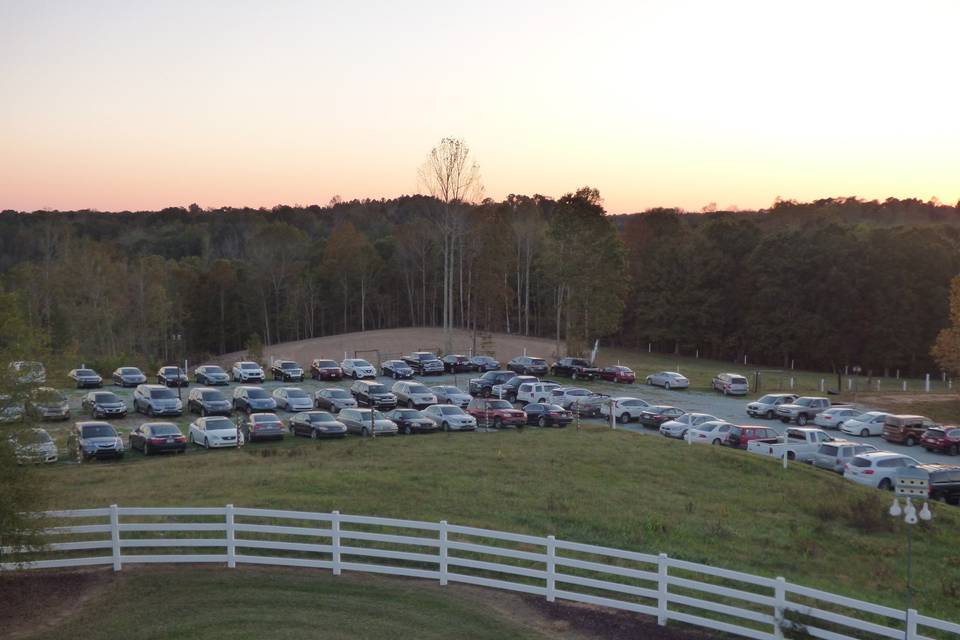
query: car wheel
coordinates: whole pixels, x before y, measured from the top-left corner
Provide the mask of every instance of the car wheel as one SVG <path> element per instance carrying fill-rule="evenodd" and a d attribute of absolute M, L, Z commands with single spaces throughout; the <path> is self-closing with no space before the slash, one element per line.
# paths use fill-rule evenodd
<path fill-rule="evenodd" d="M 712 445 L 717 446 L 718 446 L 721 444 L 721 440 L 718 438 L 717 438 L 712 441 Z"/>
<path fill-rule="evenodd" d="M 960 454 L 960 447 L 956 444 L 954 444 L 950 446 L 949 451 L 948 450 L 949 455 L 954 456 L 958 455 L 959 452 Z"/>
<path fill-rule="evenodd" d="M 412 434 L 412 430 L 409 424 L 404 426 L 403 433 L 406 435 L 410 435 Z"/>
<path fill-rule="evenodd" d="M 204 439 L 203 446 L 208 449 L 209 449 L 209 441 L 207 436 L 205 436 Z"/>
<path fill-rule="evenodd" d="M 362 427 L 361 430 L 361 437 L 365 437 L 363 438 L 369 437 L 369 429 L 366 427 Z"/>
<path fill-rule="evenodd" d="M 445 421 L 444 420 L 441 427 L 444 432 L 448 432 L 449 430 L 449 424 Z"/>
<path fill-rule="evenodd" d="M 206 417 L 207 416 L 207 412 L 205 408 L 206 407 L 201 406 L 200 414 L 202 417 Z"/>
<path fill-rule="evenodd" d="M 410 409 L 414 409 L 415 407 L 415 405 L 413 401 L 412 400 L 408 400 L 407 403 L 407 407 Z"/>
<path fill-rule="evenodd" d="M 152 452 L 149 443 L 144 443 L 143 450 L 144 457 L 145 456 L 150 456 Z"/>
<path fill-rule="evenodd" d="M 893 490 L 892 481 L 888 478 L 883 478 L 880 482 L 878 486 L 881 490 Z"/>
<path fill-rule="evenodd" d="M 358 379 L 358 375 L 356 371 L 355 370 L 352 374 L 353 379 L 356 380 Z"/>
<path fill-rule="evenodd" d="M 867 437 L 870 435 L 868 429 L 862 429 L 860 432 L 860 436 L 863 437 Z"/>
<path fill-rule="evenodd" d="M 914 437 L 912 436 L 908 436 L 905 442 L 906 446 L 911 447 L 915 445 L 916 441 Z"/>
<path fill-rule="evenodd" d="M 664 382 L 663 388 L 666 390 L 670 390 L 670 383 L 668 382 Z"/>
<path fill-rule="evenodd" d="M 807 417 L 802 414 L 797 417 L 797 425 L 802 426 L 806 425 L 807 421 Z"/>
<path fill-rule="evenodd" d="M 626 424 L 630 422 L 631 418 L 631 415 L 627 412 L 623 412 L 620 417 L 619 420 L 622 424 Z"/>
<path fill-rule="evenodd" d="M 538 426 L 542 428 L 546 427 L 547 425 L 547 421 L 545 417 L 541 416 L 538 421 Z"/>
<path fill-rule="evenodd" d="M 688 431 L 687 430 L 683 430 L 680 435 L 680 439 L 685 440 L 686 440 Z"/>
<path fill-rule="evenodd" d="M 539 403 L 545 403 L 546 401 L 546 399 L 545 398 L 541 398 L 536 401 Z"/>
<path fill-rule="evenodd" d="M 502 427 L 502 422 L 501 418 L 498 416 L 494 418 L 493 423 L 493 428 L 497 429 L 501 429 Z"/>
<path fill-rule="evenodd" d="M 771 420 L 774 418 L 774 414 L 773 410 L 768 410 L 765 414 L 765 416 L 767 420 Z"/>
<path fill-rule="evenodd" d="M 795 452 L 791 451 L 787 451 L 787 459 L 793 461 L 791 460 L 795 460 L 796 456 Z"/>
<path fill-rule="evenodd" d="M 314 430 L 311 430 L 311 439 L 316 440 L 320 439 L 319 438 L 319 433 L 316 429 L 312 429 Z"/>

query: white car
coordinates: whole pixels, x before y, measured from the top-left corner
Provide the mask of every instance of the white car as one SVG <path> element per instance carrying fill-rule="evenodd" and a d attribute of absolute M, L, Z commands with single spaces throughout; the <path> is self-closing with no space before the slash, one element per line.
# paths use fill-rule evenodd
<path fill-rule="evenodd" d="M 708 414 L 698 413 L 686 413 L 673 420 L 667 421 L 661 424 L 659 431 L 663 436 L 675 438 L 683 439 L 690 428 L 695 428 L 707 422 L 718 421 L 717 417 Z"/>
<path fill-rule="evenodd" d="M 841 425 L 840 430 L 844 433 L 863 437 L 872 436 L 878 436 L 882 435 L 886 418 L 889 414 L 884 412 L 872 411 L 861 414 L 861 415 L 854 418 L 849 418 Z"/>
<path fill-rule="evenodd" d="M 527 382 L 520 385 L 517 392 L 517 401 L 522 404 L 535 403 L 544 403 L 551 399 L 551 392 L 556 389 L 560 388 L 560 384 L 549 382 Z"/>
<path fill-rule="evenodd" d="M 839 429 L 847 420 L 861 416 L 863 411 L 849 407 L 832 407 L 816 415 L 814 419 L 814 424 L 820 427 L 830 429 Z"/>
<path fill-rule="evenodd" d="M 684 376 L 678 372 L 662 371 L 647 376 L 645 380 L 648 385 L 655 386 L 662 386 L 665 390 L 676 389 L 685 389 L 689 387 L 689 380 Z"/>
<path fill-rule="evenodd" d="M 263 369 L 258 363 L 249 361 L 240 361 L 234 363 L 232 367 L 232 376 L 234 382 L 247 382 L 256 381 L 261 383 L 265 380 L 265 375 Z"/>
<path fill-rule="evenodd" d="M 355 379 L 368 378 L 376 378 L 377 373 L 375 368 L 367 361 L 363 359 L 344 359 L 340 364 L 341 369 L 345 377 L 351 377 Z"/>
<path fill-rule="evenodd" d="M 651 406 L 649 403 L 641 399 L 630 397 L 615 397 L 609 402 L 602 404 L 600 408 L 600 414 L 609 419 L 612 404 L 614 418 L 618 422 L 625 424 L 638 417 L 643 410 Z"/>
<path fill-rule="evenodd" d="M 690 429 L 687 434 L 687 438 L 690 442 L 698 444 L 704 444 L 721 445 L 725 442 L 730 431 L 735 425 L 722 421 L 716 420 L 702 423 L 695 428 Z"/>
<path fill-rule="evenodd" d="M 593 392 L 583 388 L 565 388 L 562 394 L 559 398 L 553 395 L 553 402 L 568 410 L 572 410 L 578 402 L 594 395 Z"/>
<path fill-rule="evenodd" d="M 455 386 L 449 386 L 441 385 L 432 387 L 431 388 L 437 399 L 437 403 L 444 404 L 450 404 L 465 408 L 469 403 L 472 398 L 468 393 Z"/>
<path fill-rule="evenodd" d="M 441 430 L 446 431 L 454 430 L 458 431 L 467 430 L 475 430 L 478 426 L 475 418 L 467 413 L 460 407 L 450 404 L 437 404 L 427 407 L 423 412 L 424 415 L 435 422 Z"/>
<path fill-rule="evenodd" d="M 274 390 L 272 394 L 278 408 L 293 412 L 307 411 L 313 408 L 314 404 L 313 400 L 307 392 L 298 387 L 282 387 Z"/>
<path fill-rule="evenodd" d="M 845 478 L 864 485 L 892 491 L 896 476 L 901 468 L 913 467 L 919 464 L 916 460 L 903 454 L 881 451 L 856 455 L 846 464 L 843 474 Z"/>
<path fill-rule="evenodd" d="M 798 394 L 782 393 L 763 395 L 760 399 L 747 404 L 746 408 L 746 412 L 750 417 L 772 419 L 776 418 L 776 411 L 777 407 L 783 404 L 789 404 L 793 402 L 798 398 Z"/>
<path fill-rule="evenodd" d="M 237 447 L 238 443 L 237 439 L 239 434 L 239 444 L 244 445 L 243 432 L 239 430 L 234 422 L 228 418 L 220 416 L 218 417 L 201 417 L 192 422 L 189 427 L 188 438 L 191 443 L 208 448 Z"/>

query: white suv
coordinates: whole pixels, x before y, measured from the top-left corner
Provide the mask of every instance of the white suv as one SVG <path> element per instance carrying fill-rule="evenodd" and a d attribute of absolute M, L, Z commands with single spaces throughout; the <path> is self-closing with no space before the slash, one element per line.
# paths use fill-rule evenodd
<path fill-rule="evenodd" d="M 638 417 L 642 411 L 650 406 L 647 402 L 641 399 L 629 397 L 613 398 L 611 402 L 602 404 L 600 408 L 601 415 L 609 418 L 612 404 L 613 408 L 613 414 L 617 422 L 626 423 Z"/>
<path fill-rule="evenodd" d="M 240 361 L 234 363 L 232 367 L 232 376 L 234 382 L 251 382 L 255 381 L 261 383 L 265 380 L 265 375 L 262 367 L 257 363 L 249 361 Z"/>
<path fill-rule="evenodd" d="M 523 383 L 518 387 L 517 396 L 517 401 L 524 404 L 533 403 L 544 403 L 551 399 L 551 391 L 560 387 L 560 384 L 549 382 L 539 382 L 537 383 Z"/>
<path fill-rule="evenodd" d="M 865 485 L 892 491 L 897 474 L 901 468 L 917 466 L 919 463 L 911 457 L 897 453 L 883 451 L 856 455 L 844 466 L 843 478 Z"/>
<path fill-rule="evenodd" d="M 363 359 L 344 359 L 340 364 L 343 375 L 351 377 L 355 379 L 368 378 L 376 378 L 376 369 L 367 361 Z"/>
<path fill-rule="evenodd" d="M 393 386 L 391 390 L 393 394 L 397 397 L 397 404 L 406 406 L 410 408 L 422 409 L 437 403 L 437 398 L 435 394 L 432 390 L 421 383 L 414 381 L 398 381 Z"/>

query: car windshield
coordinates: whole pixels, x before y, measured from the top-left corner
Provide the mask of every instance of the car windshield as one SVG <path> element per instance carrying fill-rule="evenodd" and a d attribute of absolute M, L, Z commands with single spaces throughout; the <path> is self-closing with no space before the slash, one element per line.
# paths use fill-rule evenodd
<path fill-rule="evenodd" d="M 767 395 L 761 397 L 757 402 L 761 404 L 772 404 L 776 402 L 778 398 L 777 396 Z"/>
<path fill-rule="evenodd" d="M 258 424 L 278 423 L 281 422 L 275 415 L 270 414 L 268 415 L 261 415 L 253 417 L 253 421 Z"/>
<path fill-rule="evenodd" d="M 225 372 L 219 367 L 217 366 L 207 366 L 202 368 L 203 372 L 207 374 L 221 374 Z"/>
<path fill-rule="evenodd" d="M 939 428 L 931 428 L 927 430 L 926 435 L 937 438 L 946 437 L 946 430 Z"/>
<path fill-rule="evenodd" d="M 180 371 L 179 369 L 175 367 L 164 367 L 161 372 L 165 375 L 175 375 L 181 372 Z"/>
<path fill-rule="evenodd" d="M 247 392 L 248 397 L 252 399 L 265 399 L 269 397 L 267 393 L 262 389 L 256 388 L 250 388 Z"/>
<path fill-rule="evenodd" d="M 746 378 L 737 376 L 733 376 L 732 378 L 731 376 L 731 383 L 734 384 L 746 384 L 747 382 Z"/>
<path fill-rule="evenodd" d="M 353 361 L 354 366 L 359 367 L 371 367 L 370 363 L 365 360 L 359 359 Z"/>
<path fill-rule="evenodd" d="M 341 389 L 332 389 L 327 391 L 327 395 L 332 398 L 337 398 L 346 399 L 351 397 L 349 393 L 345 390 Z"/>
<path fill-rule="evenodd" d="M 872 462 L 868 459 L 857 456 L 852 459 L 850 463 L 853 466 L 863 468 L 870 467 Z"/>
<path fill-rule="evenodd" d="M 44 444 L 52 442 L 51 436 L 45 430 L 32 430 L 18 435 L 16 439 L 19 444 L 24 445 Z"/>
<path fill-rule="evenodd" d="M 338 367 L 337 363 L 333 361 L 329 360 L 321 360 L 316 362 L 316 366 L 319 368 L 323 368 Z"/>
<path fill-rule="evenodd" d="M 139 370 L 135 368 L 131 368 L 127 367 L 128 368 L 121 368 L 120 370 L 120 374 L 123 375 L 135 375 L 140 373 L 140 371 Z"/>
<path fill-rule="evenodd" d="M 419 411 L 406 409 L 407 410 L 399 410 L 395 413 L 400 417 L 406 419 L 411 419 L 422 418 L 423 414 Z"/>
<path fill-rule="evenodd" d="M 241 369 L 255 370 L 260 368 L 258 364 L 250 362 L 246 362 L 248 363 L 241 363 Z"/>
<path fill-rule="evenodd" d="M 208 401 L 221 401 L 226 400 L 222 393 L 218 391 L 213 390 L 209 391 L 202 392 L 202 396 L 203 400 Z"/>
<path fill-rule="evenodd" d="M 179 429 L 174 425 L 157 425 L 150 428 L 151 433 L 156 436 L 171 436 L 175 435 L 177 436 L 181 435 Z"/>
<path fill-rule="evenodd" d="M 335 421 L 334 416 L 328 413 L 324 412 L 315 412 L 308 414 L 309 422 L 331 422 Z"/>
<path fill-rule="evenodd" d="M 151 389 L 150 394 L 151 398 L 156 399 L 170 399 L 176 397 L 176 395 L 174 391 L 167 389 Z"/>
<path fill-rule="evenodd" d="M 87 369 L 81 369 L 77 370 L 77 375 L 82 376 L 95 376 L 96 374 L 93 370 Z"/>
<path fill-rule="evenodd" d="M 105 404 L 112 403 L 118 403 L 122 401 L 114 394 L 109 392 L 105 393 L 98 393 L 94 395 L 94 401 L 97 403 L 101 403 Z"/>
<path fill-rule="evenodd" d="M 289 389 L 287 392 L 287 398 L 307 398 L 310 396 L 306 392 L 300 389 Z"/>
<path fill-rule="evenodd" d="M 87 425 L 82 427 L 82 436 L 85 438 L 112 437 L 117 437 L 117 434 L 114 428 L 110 425 L 99 425 Z"/>
<path fill-rule="evenodd" d="M 427 387 L 423 385 L 411 385 L 409 388 L 409 392 L 412 393 L 423 394 L 427 394 L 431 393 Z"/>
<path fill-rule="evenodd" d="M 282 362 L 281 364 L 281 368 L 284 369 L 294 369 L 299 368 L 296 362 Z"/>
<path fill-rule="evenodd" d="M 370 393 L 385 393 L 387 392 L 386 388 L 382 385 L 376 384 L 371 384 L 368 388 Z"/>
<path fill-rule="evenodd" d="M 445 415 L 460 415 L 465 414 L 461 408 L 452 406 L 447 406 L 442 408 L 442 413 Z"/>
<path fill-rule="evenodd" d="M 531 358 L 530 361 L 532 365 L 537 365 L 539 366 L 546 365 L 546 361 L 544 359 L 538 358 Z"/>
<path fill-rule="evenodd" d="M 554 404 L 545 404 L 547 405 L 543 405 L 544 409 L 548 411 L 555 412 L 563 411 L 563 408 L 561 406 Z"/>
<path fill-rule="evenodd" d="M 508 409 L 512 408 L 511 404 L 507 401 L 503 400 L 493 400 L 488 403 L 488 409 Z"/>
<path fill-rule="evenodd" d="M 62 402 L 66 400 L 65 396 L 59 392 L 53 389 L 43 389 L 37 391 L 35 396 L 36 402 Z"/>
<path fill-rule="evenodd" d="M 495 361 L 490 357 L 484 356 L 476 356 L 472 359 L 474 363 L 487 364 Z"/>
<path fill-rule="evenodd" d="M 233 422 L 226 418 L 217 418 L 219 419 L 209 420 L 206 423 L 206 430 L 236 430 L 236 426 Z"/>
<path fill-rule="evenodd" d="M 433 387 L 433 389 L 436 393 L 451 394 L 459 394 L 463 393 L 456 387 L 442 386 Z"/>

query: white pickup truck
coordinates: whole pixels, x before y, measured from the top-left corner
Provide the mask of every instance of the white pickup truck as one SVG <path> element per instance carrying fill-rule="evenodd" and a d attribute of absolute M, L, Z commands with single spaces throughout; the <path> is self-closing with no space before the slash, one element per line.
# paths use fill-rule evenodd
<path fill-rule="evenodd" d="M 822 443 L 832 442 L 835 438 L 820 429 L 808 428 L 788 428 L 784 436 L 773 439 L 760 439 L 748 441 L 747 452 L 779 458 L 786 456 L 789 460 L 810 462 Z"/>

